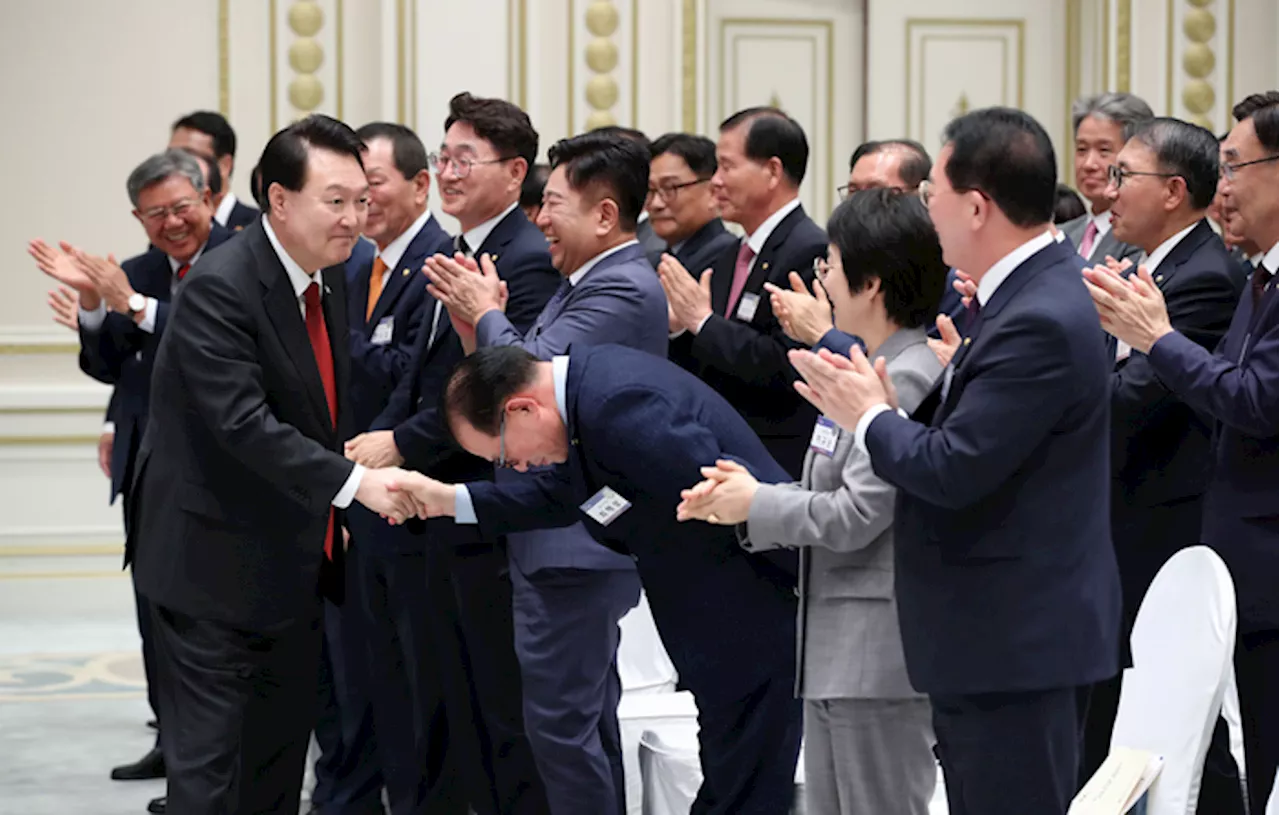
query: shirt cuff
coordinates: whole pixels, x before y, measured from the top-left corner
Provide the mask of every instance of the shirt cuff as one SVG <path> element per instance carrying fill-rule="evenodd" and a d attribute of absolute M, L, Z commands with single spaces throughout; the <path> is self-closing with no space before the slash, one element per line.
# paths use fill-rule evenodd
<path fill-rule="evenodd" d="M 708 313 L 698 324 L 693 330 L 692 333 L 695 335 L 699 334 L 703 328 L 713 315 L 713 313 Z"/>
<path fill-rule="evenodd" d="M 455 485 L 455 524 L 477 524 L 478 521 L 469 491 L 464 484 Z"/>
<path fill-rule="evenodd" d="M 143 312 L 143 317 L 138 324 L 139 328 L 148 333 L 154 333 L 158 307 L 158 301 L 152 297 L 147 297 L 145 306 Z"/>
<path fill-rule="evenodd" d="M 78 318 L 80 327 L 87 331 L 96 331 L 100 329 L 105 321 L 107 313 L 105 302 L 100 301 L 98 307 L 92 311 L 88 311 L 82 308 L 78 308 Z"/>
<path fill-rule="evenodd" d="M 669 333 L 669 340 L 673 340 L 687 333 L 685 329 L 682 329 L 673 333 Z"/>
<path fill-rule="evenodd" d="M 115 423 L 112 421 L 108 421 L 103 424 L 102 434 L 115 434 Z"/>
<path fill-rule="evenodd" d="M 355 464 L 348 478 L 331 502 L 334 507 L 344 509 L 348 508 L 352 502 L 359 487 L 366 469 L 363 465 Z"/>
<path fill-rule="evenodd" d="M 893 410 L 885 403 L 879 403 L 868 409 L 859 420 L 854 431 L 854 438 L 855 448 L 863 454 L 867 454 L 866 435 L 872 421 L 882 413 Z"/>

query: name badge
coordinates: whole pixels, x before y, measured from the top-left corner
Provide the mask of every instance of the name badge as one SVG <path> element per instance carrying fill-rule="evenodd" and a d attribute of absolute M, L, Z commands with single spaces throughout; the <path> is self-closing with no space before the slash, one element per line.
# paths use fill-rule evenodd
<path fill-rule="evenodd" d="M 834 455 L 838 438 L 838 427 L 833 421 L 824 416 L 819 416 L 815 424 L 810 443 L 810 449 L 819 454 L 829 457 Z"/>
<path fill-rule="evenodd" d="M 579 508 L 587 515 L 602 526 L 608 526 L 622 514 L 631 507 L 631 503 L 609 487 L 605 486 Z"/>
<path fill-rule="evenodd" d="M 759 294 L 744 292 L 741 296 L 736 311 L 736 318 L 741 321 L 746 322 L 752 322 L 759 306 L 760 298 Z"/>
<path fill-rule="evenodd" d="M 371 343 L 375 345 L 384 345 L 388 344 L 392 341 L 394 329 L 394 316 L 387 316 L 382 319 L 375 328 L 374 332 L 371 339 Z"/>

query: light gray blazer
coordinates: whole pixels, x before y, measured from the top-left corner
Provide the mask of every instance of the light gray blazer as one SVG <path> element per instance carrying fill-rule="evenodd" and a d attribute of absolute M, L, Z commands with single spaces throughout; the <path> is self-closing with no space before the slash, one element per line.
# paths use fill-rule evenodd
<path fill-rule="evenodd" d="M 1096 241 L 1087 260 L 1091 266 L 1105 263 L 1105 258 L 1109 255 L 1119 261 L 1129 258 L 1136 264 L 1142 248 L 1121 242 L 1115 235 L 1114 229 L 1109 229 L 1101 238 Z M 1083 238 L 1090 217 L 1088 213 L 1062 224 L 1058 227 L 1068 236 L 1077 251 Z"/>
<path fill-rule="evenodd" d="M 798 618 L 797 695 L 807 699 L 899 699 L 920 696 L 908 683 L 894 594 L 892 523 L 896 490 L 873 473 L 869 457 L 855 449 L 852 431 L 839 430 L 835 453 L 831 457 L 810 450 L 806 456 L 801 484 L 761 485 L 752 502 L 747 523 L 738 527 L 740 544 L 752 552 L 792 545 L 800 547 L 800 609 Z M 909 414 L 921 402 L 942 370 L 934 353 L 927 347 L 925 328 L 898 330 L 875 353 L 884 357 L 901 406 Z"/>

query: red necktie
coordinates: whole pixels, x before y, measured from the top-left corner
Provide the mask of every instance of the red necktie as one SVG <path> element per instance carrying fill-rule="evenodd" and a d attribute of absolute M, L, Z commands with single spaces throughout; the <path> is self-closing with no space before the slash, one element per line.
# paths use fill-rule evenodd
<path fill-rule="evenodd" d="M 735 264 L 734 274 L 728 299 L 726 305 L 725 316 L 732 317 L 734 308 L 744 288 L 751 271 L 751 262 L 755 254 L 749 243 L 744 240 L 740 247 Z"/>
<path fill-rule="evenodd" d="M 307 288 L 304 293 L 306 327 L 325 394 L 332 423 L 336 426 L 337 411 L 336 388 L 332 350 L 321 305 L 319 283 L 313 282 Z M 335 521 L 335 512 L 331 505 L 323 550 L 331 561 Z"/>
<path fill-rule="evenodd" d="M 180 281 L 185 277 L 189 270 L 191 265 L 190 263 L 185 263 L 179 267 L 176 272 L 176 278 Z"/>

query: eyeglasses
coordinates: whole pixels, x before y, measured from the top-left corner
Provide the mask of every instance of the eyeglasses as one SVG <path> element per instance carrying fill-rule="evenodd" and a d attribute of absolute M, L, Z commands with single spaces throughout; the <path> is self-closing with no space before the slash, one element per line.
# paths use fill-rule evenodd
<path fill-rule="evenodd" d="M 183 199 L 167 207 L 155 207 L 141 213 L 142 218 L 153 223 L 163 223 L 171 215 L 181 218 L 187 214 L 199 202 L 194 199 Z"/>
<path fill-rule="evenodd" d="M 512 160 L 517 156 L 502 157 L 490 160 L 478 160 L 465 157 L 452 157 L 432 152 L 428 157 L 428 162 L 433 172 L 439 175 L 443 175 L 451 163 L 456 177 L 460 179 L 467 178 L 470 174 L 474 166 L 497 164 Z"/>
<path fill-rule="evenodd" d="M 1168 178 L 1177 177 L 1183 177 L 1177 173 L 1168 173 L 1135 171 L 1124 168 L 1116 164 L 1108 166 L 1108 182 L 1113 185 L 1118 189 L 1122 187 L 1125 179 L 1134 176 L 1144 176 Z"/>
<path fill-rule="evenodd" d="M 667 184 L 656 187 L 649 187 L 647 193 L 649 197 L 657 197 L 666 203 L 670 203 L 675 200 L 680 190 L 692 186 L 709 182 L 710 178 L 700 178 L 695 180 L 677 184 Z"/>
<path fill-rule="evenodd" d="M 1234 180 L 1238 170 L 1253 165 L 1275 161 L 1280 157 L 1280 155 L 1273 155 L 1244 162 L 1228 163 L 1225 162 L 1220 164 L 1220 175 L 1229 181 Z"/>
<path fill-rule="evenodd" d="M 830 265 L 826 259 L 820 256 L 813 259 L 812 269 L 815 277 L 820 283 L 824 282 L 830 271 Z"/>
<path fill-rule="evenodd" d="M 882 188 L 894 190 L 901 192 L 907 192 L 909 188 L 898 186 L 890 185 L 882 187 L 877 185 L 846 184 L 837 188 L 837 192 L 841 201 L 845 200 L 854 194 L 865 190 Z M 915 191 L 919 194 L 919 188 Z"/>
<path fill-rule="evenodd" d="M 920 182 L 916 191 L 921 201 L 928 206 L 936 194 L 936 190 L 931 180 L 926 178 Z M 990 196 L 979 188 L 957 187 L 953 191 L 957 193 L 971 192 L 975 192 L 985 199 L 991 200 Z"/>

